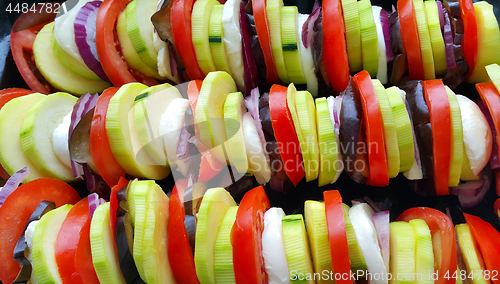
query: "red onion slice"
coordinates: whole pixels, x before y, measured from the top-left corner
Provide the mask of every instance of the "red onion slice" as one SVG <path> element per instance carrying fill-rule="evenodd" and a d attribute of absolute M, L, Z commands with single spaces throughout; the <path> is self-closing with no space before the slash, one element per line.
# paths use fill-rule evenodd
<path fill-rule="evenodd" d="M 68 145 L 71 138 L 73 131 L 84 115 L 89 111 L 96 106 L 96 103 L 98 98 L 98 94 L 91 95 L 88 93 L 79 98 L 77 102 L 74 106 L 71 116 L 71 121 L 69 130 L 68 141 Z M 74 178 L 80 177 L 84 174 L 83 167 L 74 161 L 72 159 L 71 161 Z"/>
<path fill-rule="evenodd" d="M 450 18 L 446 9 L 443 5 L 441 10 L 443 13 L 444 22 L 443 33 L 446 54 L 447 64 L 448 69 L 452 69 L 456 67 L 456 62 L 455 58 L 453 40 L 453 36 Z"/>
<path fill-rule="evenodd" d="M 437 2 L 437 6 L 439 17 L 441 31 L 443 34 L 444 28 L 444 21 L 443 6 L 441 1 L 435 1 Z"/>
<path fill-rule="evenodd" d="M 178 158 L 182 160 L 189 158 L 189 139 L 191 138 L 191 134 L 189 133 L 184 125 L 182 129 L 181 130 L 179 138 L 177 145 L 176 154 L 177 158 Z"/>
<path fill-rule="evenodd" d="M 98 77 L 107 82 L 110 82 L 105 73 L 100 63 L 97 53 L 95 40 L 96 28 L 96 21 L 97 13 L 102 2 L 100 1 L 93 1 L 87 3 L 79 10 L 74 23 L 75 38 L 75 42 L 78 48 L 78 50 L 84 62 L 91 71 L 95 73 Z"/>
<path fill-rule="evenodd" d="M 338 130 L 340 127 L 340 115 L 339 108 L 342 104 L 342 96 L 338 96 L 334 98 L 333 109 L 334 127 L 334 128 Z"/>
<path fill-rule="evenodd" d="M 393 60 L 394 58 L 394 54 L 392 51 L 390 38 L 391 40 L 391 30 L 389 22 L 389 13 L 383 9 L 381 9 L 380 16 L 381 24 L 383 32 L 386 50 L 386 59 L 388 62 Z"/>
<path fill-rule="evenodd" d="M 484 179 L 479 179 L 481 180 L 473 181 L 468 181 L 464 183 L 462 183 L 455 187 L 451 187 L 450 190 L 450 194 L 467 197 L 473 197 L 477 196 L 480 192 L 483 186 L 485 181 Z"/>
<path fill-rule="evenodd" d="M 260 95 L 259 88 L 257 87 L 252 90 L 250 96 L 245 98 L 244 101 L 246 107 L 248 111 L 252 117 L 255 123 L 256 127 L 263 149 L 266 149 L 266 142 L 262 126 L 260 119 L 259 109 L 259 105 Z"/>
<path fill-rule="evenodd" d="M 488 166 L 483 170 L 482 174 L 482 178 L 484 181 L 483 185 L 479 192 L 476 196 L 458 196 L 459 201 L 463 209 L 471 209 L 478 206 L 484 199 L 490 189 L 492 176 L 491 175 L 491 170 Z"/>
<path fill-rule="evenodd" d="M 89 210 L 90 216 L 92 220 L 94 213 L 98 206 L 106 202 L 104 199 L 100 198 L 98 194 L 97 193 L 93 193 L 88 196 Z"/>
<path fill-rule="evenodd" d="M 8 179 L 6 183 L 3 187 L 0 192 L 0 207 L 1 207 L 9 195 L 16 190 L 21 182 L 28 176 L 30 172 L 28 167 L 25 167 L 15 173 Z"/>
<path fill-rule="evenodd" d="M 302 42 L 305 48 L 308 48 L 309 45 L 313 46 L 313 42 L 314 30 L 313 32 L 314 25 L 321 11 L 321 8 L 318 1 L 316 0 L 313 7 L 312 11 L 308 18 L 304 23 L 302 27 Z"/>
<path fill-rule="evenodd" d="M 389 233 L 390 216 L 389 211 L 381 211 L 372 215 L 372 220 L 375 227 L 377 231 L 378 238 L 382 256 L 385 265 L 388 270 L 389 266 L 390 246 L 390 231 Z"/>
<path fill-rule="evenodd" d="M 257 68 L 255 60 L 253 54 L 251 44 L 251 34 L 249 24 L 248 24 L 245 10 L 247 2 L 241 0 L 240 7 L 240 23 L 242 35 L 242 49 L 243 53 L 244 73 L 245 92 L 245 96 L 249 96 L 251 91 L 252 90 L 259 85 L 259 81 Z"/>

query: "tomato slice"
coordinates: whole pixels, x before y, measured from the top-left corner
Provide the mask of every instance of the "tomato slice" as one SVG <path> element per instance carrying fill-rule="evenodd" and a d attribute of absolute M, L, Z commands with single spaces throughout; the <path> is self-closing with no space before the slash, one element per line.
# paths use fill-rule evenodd
<path fill-rule="evenodd" d="M 0 90 L 0 109 L 8 102 L 12 99 L 30 94 L 34 93 L 35 91 L 19 88 L 5 88 L 7 89 Z"/>
<path fill-rule="evenodd" d="M 375 91 L 370 75 L 365 69 L 354 76 L 353 79 L 354 86 L 359 93 L 360 94 L 363 108 L 366 136 L 366 148 L 368 152 L 368 159 L 370 174 L 366 183 L 369 185 L 382 187 L 383 186 L 387 186 L 389 182 L 388 167 L 386 153 L 382 117 Z M 375 147 L 372 149 L 372 144 Z"/>
<path fill-rule="evenodd" d="M 497 136 L 496 137 L 497 148 L 500 152 L 500 95 L 493 82 L 487 82 L 476 84 L 476 88 L 483 102 L 488 108 L 494 124 Z M 497 194 L 500 194 L 500 190 L 497 190 Z M 500 186 L 497 182 L 497 187 Z"/>
<path fill-rule="evenodd" d="M 193 80 L 189 82 L 188 86 L 187 95 L 191 105 L 191 107 L 194 111 L 196 108 L 196 104 L 200 93 L 203 80 Z"/>
<path fill-rule="evenodd" d="M 500 220 L 500 197 L 499 200 L 498 198 L 494 204 L 494 209 L 495 213 L 498 217 Z M 498 183 L 498 174 L 497 176 L 497 185 Z"/>
<path fill-rule="evenodd" d="M 349 252 L 345 224 L 344 214 L 342 204 L 342 198 L 338 190 L 332 190 L 328 191 L 324 191 L 323 193 L 325 205 L 326 216 L 328 233 L 333 269 L 336 275 L 335 279 L 338 284 L 346 284 L 353 283 L 353 279 L 351 277 L 351 263 L 349 257 Z"/>
<path fill-rule="evenodd" d="M 400 24 L 400 31 L 404 47 L 407 55 L 409 74 L 410 79 L 415 80 L 420 80 L 424 79 L 424 70 L 420 45 L 420 41 L 418 31 L 416 19 L 412 2 L 412 0 L 399 0 L 397 3 L 397 7 Z"/>
<path fill-rule="evenodd" d="M 476 64 L 477 58 L 477 51 L 478 46 L 477 39 L 477 24 L 473 2 L 470 0 L 460 0 L 461 17 L 463 21 L 464 29 L 463 37 L 467 40 L 462 40 L 461 48 L 465 59 L 469 66 L 469 71 L 465 79 L 466 80 L 470 77 L 474 70 Z"/>
<path fill-rule="evenodd" d="M 168 255 L 173 273 L 177 283 L 196 284 L 200 283 L 197 277 L 195 266 L 194 257 L 189 242 L 188 234 L 184 223 L 185 219 L 184 196 L 184 192 L 187 187 L 187 179 L 183 179 L 177 181 L 174 187 L 170 198 L 169 205 L 168 241 Z"/>
<path fill-rule="evenodd" d="M 438 279 L 434 281 L 437 284 L 455 284 L 456 279 L 452 277 L 457 269 L 457 258 L 455 232 L 453 224 L 446 214 L 435 209 L 423 207 L 416 207 L 404 211 L 397 219 L 397 221 L 405 221 L 407 222 L 414 219 L 421 219 L 425 221 L 430 228 L 434 244 L 439 243 L 441 244 L 437 253 L 440 253 L 441 257 L 436 257 L 435 269 L 438 271 Z M 436 242 L 436 238 L 440 238 L 440 242 Z M 436 262 L 441 258 L 441 264 Z M 436 247 L 434 251 L 436 255 Z"/>
<path fill-rule="evenodd" d="M 117 194 L 119 190 L 123 188 L 125 186 L 127 186 L 129 181 L 123 177 L 121 177 L 116 185 L 112 187 L 110 195 L 110 220 L 113 234 L 114 234 L 116 226 L 116 211 L 117 213 L 119 207 L 119 203 L 117 198 Z"/>
<path fill-rule="evenodd" d="M 52 178 L 41 178 L 22 185 L 9 195 L 5 202 L 0 208 L 0 244 L 0 258 L 2 261 L 2 269 L 0 269 L 0 280 L 4 283 L 12 283 L 17 276 L 20 270 L 19 264 L 13 258 L 14 249 L 19 238 L 24 231 L 27 222 L 33 212 L 42 201 L 51 201 L 55 203 L 57 207 L 67 204 L 76 204 L 81 198 L 74 189 L 66 183 Z"/>
<path fill-rule="evenodd" d="M 109 142 L 105 126 L 106 115 L 110 99 L 119 89 L 115 87 L 112 87 L 105 90 L 99 97 L 95 108 L 90 131 L 90 148 L 92 157 L 97 170 L 108 186 L 112 187 L 119 182 L 120 178 L 125 177 L 125 171 L 119 164 L 112 153 Z"/>
<path fill-rule="evenodd" d="M 198 181 L 201 181 L 208 182 L 219 173 L 226 167 L 226 164 L 220 161 L 212 155 L 212 151 L 206 151 L 202 153 L 202 158 L 201 160 Z"/>
<path fill-rule="evenodd" d="M 322 15 L 323 21 L 323 52 L 327 75 L 334 92 L 339 93 L 346 89 L 349 82 L 349 68 L 348 57 L 346 49 L 345 32 L 345 27 L 343 18 L 341 5 L 339 0 L 324 0 L 323 3 Z"/>
<path fill-rule="evenodd" d="M 33 8 L 35 9 L 30 9 L 25 13 L 21 14 L 12 27 L 10 38 L 10 46 L 13 58 L 20 73 L 27 85 L 33 90 L 40 93 L 48 94 L 55 89 L 46 81 L 38 70 L 34 61 L 34 57 L 32 48 L 37 34 L 45 24 L 53 21 L 57 14 L 53 12 L 51 13 L 47 13 L 47 9 L 43 9 L 43 5 L 38 5 Z"/>
<path fill-rule="evenodd" d="M 489 223 L 476 216 L 471 215 L 463 213 L 467 223 L 470 227 L 472 234 L 478 245 L 487 268 L 486 271 L 489 271 L 491 273 L 498 273 L 500 270 L 500 258 L 498 257 L 500 254 L 500 233 Z M 496 284 L 500 283 L 500 279 L 497 277 L 490 277 L 491 280 Z M 498 203 L 498 199 L 496 203 Z"/>
<path fill-rule="evenodd" d="M 130 0 L 104 0 L 98 11 L 96 22 L 96 37 L 95 37 L 97 53 L 104 71 L 112 83 L 118 87 L 125 84 L 138 81 L 149 86 L 157 85 L 158 83 L 155 79 L 148 77 L 129 67 L 122 55 L 119 43 L 115 34 L 115 28 L 118 17 L 125 9 Z"/>
<path fill-rule="evenodd" d="M 268 277 L 265 268 L 262 252 L 262 233 L 264 229 L 264 214 L 270 207 L 270 203 L 263 187 L 259 186 L 246 193 L 241 201 L 237 212 L 236 219 L 231 231 L 231 241 L 233 248 L 233 261 L 236 283 L 241 284 L 249 284 L 268 283 Z"/>
<path fill-rule="evenodd" d="M 90 224 L 91 220 L 90 216 L 88 198 L 85 198 L 80 201 L 70 210 L 63 223 L 57 237 L 55 252 L 55 257 L 59 273 L 63 283 L 80 283 L 82 284 L 93 283 L 100 284 L 95 272 L 92 261 L 90 241 Z"/>
<path fill-rule="evenodd" d="M 252 6 L 253 12 L 258 39 L 262 49 L 263 54 L 266 67 L 266 80 L 267 84 L 279 83 L 280 81 L 276 69 L 271 47 L 270 36 L 268 21 L 266 10 L 266 0 L 252 0 Z"/>
<path fill-rule="evenodd" d="M 437 195 L 449 195 L 449 189 L 448 185 L 449 177 L 449 171 L 451 155 L 451 124 L 449 100 L 443 83 L 441 79 L 431 80 L 423 81 L 424 94 L 427 105 L 428 105 L 431 125 L 432 129 L 434 175 L 436 191 Z"/>
<path fill-rule="evenodd" d="M 186 69 L 188 76 L 193 80 L 204 80 L 205 75 L 199 66 L 195 53 L 192 41 L 191 18 L 192 11 L 195 0 L 174 0 L 171 9 L 171 19 L 172 33 L 177 51 Z"/>
<path fill-rule="evenodd" d="M 287 88 L 276 84 L 274 84 L 271 88 L 269 95 L 269 104 L 272 127 L 273 129 L 283 163 L 284 169 L 292 183 L 296 185 L 305 177 L 305 171 L 300 146 L 292 118 L 287 105 Z"/>
<path fill-rule="evenodd" d="M 7 89 L 0 90 L 0 109 L 8 102 L 12 99 L 33 93 L 34 93 L 34 91 L 20 88 L 5 88 Z M 0 164 L 0 177 L 6 180 L 7 180 L 10 176 Z"/>

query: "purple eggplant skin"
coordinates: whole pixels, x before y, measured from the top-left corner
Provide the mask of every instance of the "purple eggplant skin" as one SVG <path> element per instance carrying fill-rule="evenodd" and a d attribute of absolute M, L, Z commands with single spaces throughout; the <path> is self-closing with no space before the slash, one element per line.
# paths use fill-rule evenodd
<path fill-rule="evenodd" d="M 400 25 L 399 18 L 397 12 L 393 12 L 389 17 L 389 23 L 391 31 L 391 49 L 394 54 L 394 60 L 390 63 L 388 63 L 388 70 L 391 84 L 396 85 L 401 81 L 402 77 L 407 73 L 408 67 L 407 59 L 402 40 L 400 32 Z"/>
<path fill-rule="evenodd" d="M 455 59 L 457 66 L 454 68 L 448 69 L 447 73 L 443 79 L 443 83 L 453 89 L 463 82 L 466 76 L 469 71 L 469 64 L 465 61 L 461 47 L 461 45 L 463 38 L 464 28 L 463 21 L 461 18 L 460 4 L 459 0 L 449 0 L 443 2 L 443 12 L 445 21 L 451 23 L 451 25 L 453 36 L 453 43 Z"/>
<path fill-rule="evenodd" d="M 187 235 L 188 235 L 189 243 L 191 250 L 194 256 L 195 250 L 195 245 L 196 225 L 196 220 L 195 216 L 191 215 L 185 215 L 184 226 L 185 224 Z"/>
<path fill-rule="evenodd" d="M 415 80 L 409 81 L 399 87 L 406 92 L 406 97 L 410 110 L 410 114 L 412 117 L 416 138 L 419 149 L 423 175 L 425 177 L 420 181 L 418 181 L 418 187 L 415 188 L 418 194 L 435 196 L 436 194 L 434 183 L 433 145 L 432 130 L 428 106 L 425 100 L 422 81 Z"/>
<path fill-rule="evenodd" d="M 277 176 L 273 179 L 277 179 L 283 182 L 275 183 L 271 183 L 271 188 L 276 191 L 281 192 L 285 192 L 292 188 L 288 185 L 292 184 L 285 171 L 280 153 L 276 139 L 275 140 L 274 130 L 272 126 L 269 104 L 269 94 L 264 92 L 264 95 L 260 98 L 259 103 L 259 115 L 261 122 L 266 142 L 266 150 L 270 159 L 270 166 L 273 176 Z"/>
<path fill-rule="evenodd" d="M 126 199 L 126 196 L 128 185 L 126 185 L 117 192 L 117 198 L 119 203 L 119 207 L 116 214 L 116 226 L 114 234 L 120 268 L 120 269 L 127 284 L 141 284 L 146 282 L 141 279 L 134 261 L 132 252 L 133 250 L 133 227 L 131 217 L 128 211 L 128 203 Z"/>
<path fill-rule="evenodd" d="M 328 81 L 324 59 L 323 54 L 323 36 L 322 17 L 322 13 L 320 13 L 314 24 L 313 31 L 314 33 L 312 46 L 313 50 L 313 59 L 315 67 L 315 74 L 318 81 L 318 97 L 325 97 L 329 96 L 333 94 L 333 90 L 331 86 Z"/>
<path fill-rule="evenodd" d="M 339 136 L 340 146 L 344 167 L 349 176 L 355 181 L 362 184 L 366 182 L 370 174 L 369 171 L 367 155 L 364 145 L 363 135 L 364 131 L 363 112 L 359 93 L 350 83 L 342 94 L 342 107 L 339 115 L 340 123 Z"/>
<path fill-rule="evenodd" d="M 47 201 L 42 201 L 37 207 L 34 211 L 26 224 L 23 234 L 19 238 L 15 247 L 13 256 L 16 262 L 20 263 L 21 269 L 13 283 L 27 283 L 31 280 L 32 267 L 31 263 L 25 256 L 25 252 L 28 248 L 27 244 L 25 240 L 25 232 L 31 222 L 39 220 L 44 215 L 51 210 L 55 209 L 55 203 Z"/>

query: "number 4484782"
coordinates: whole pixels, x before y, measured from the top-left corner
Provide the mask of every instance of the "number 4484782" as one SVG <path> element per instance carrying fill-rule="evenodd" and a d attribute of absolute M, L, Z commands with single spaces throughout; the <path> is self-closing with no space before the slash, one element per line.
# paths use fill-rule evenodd
<path fill-rule="evenodd" d="M 498 271 L 494 270 L 495 271 L 483 270 L 471 270 L 468 274 L 466 270 L 455 270 L 455 272 L 451 275 L 450 276 L 450 271 L 447 271 L 444 277 L 446 279 L 459 279 L 463 281 L 467 279 L 472 280 L 477 279 L 475 280 L 481 279 L 488 280 L 486 281 L 493 280 L 498 280 Z"/>
<path fill-rule="evenodd" d="M 52 3 L 48 2 L 50 3 L 38 3 L 38 5 L 37 6 L 34 2 L 30 7 L 30 4 L 26 3 L 17 3 L 15 4 L 9 3 L 6 8 L 6 12 L 11 13 L 26 13 L 30 12 L 35 13 L 59 13 L 59 9 L 61 9 L 62 8 L 64 12 L 66 12 L 66 8 L 64 3 Z"/>

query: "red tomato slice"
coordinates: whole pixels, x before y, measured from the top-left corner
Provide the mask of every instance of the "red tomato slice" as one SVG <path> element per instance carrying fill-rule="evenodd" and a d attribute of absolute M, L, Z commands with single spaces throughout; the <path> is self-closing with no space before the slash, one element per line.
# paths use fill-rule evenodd
<path fill-rule="evenodd" d="M 408 65 L 410 79 L 415 80 L 420 80 L 424 79 L 424 71 L 418 31 L 416 19 L 412 2 L 412 0 L 399 0 L 397 3 L 397 7 L 400 24 L 400 30 L 401 36 L 406 53 L 407 53 Z"/>
<path fill-rule="evenodd" d="M 201 85 L 202 87 L 203 80 L 193 80 L 189 82 L 188 87 L 187 93 L 191 106 L 192 110 L 195 110 L 196 108 L 197 100 L 199 96 L 201 89 Z"/>
<path fill-rule="evenodd" d="M 96 35 L 95 39 L 96 43 L 97 53 L 103 69 L 110 80 L 115 86 L 119 87 L 125 84 L 138 81 L 149 86 L 157 85 L 158 83 L 155 79 L 148 77 L 129 67 L 122 55 L 120 46 L 115 33 L 115 27 L 118 17 L 125 9 L 130 0 L 105 0 L 100 7 L 97 15 L 96 26 Z"/>
<path fill-rule="evenodd" d="M 184 223 L 185 219 L 184 196 L 184 192 L 187 187 L 187 179 L 178 180 L 174 187 L 170 198 L 169 205 L 168 241 L 168 255 L 173 273 L 177 283 L 196 284 L 200 283 L 197 277 L 193 254 L 189 243 L 189 239 L 186 228 Z"/>
<path fill-rule="evenodd" d="M 495 213 L 498 217 L 500 220 L 500 197 L 499 200 L 498 198 L 494 204 L 494 209 Z M 497 185 L 498 183 L 498 174 L 497 176 Z M 497 188 L 498 190 L 498 187 Z"/>
<path fill-rule="evenodd" d="M 451 155 L 451 124 L 449 100 L 443 82 L 439 79 L 423 81 L 424 94 L 427 105 L 428 105 L 431 125 L 432 129 L 434 175 L 436 191 L 437 195 L 449 195 L 449 189 L 448 185 L 449 177 L 449 171 Z"/>
<path fill-rule="evenodd" d="M 192 11 L 195 0 L 174 0 L 171 9 L 171 19 L 172 33 L 177 51 L 186 69 L 188 76 L 193 80 L 204 80 L 205 75 L 199 66 L 195 53 L 192 41 L 191 16 Z"/>
<path fill-rule="evenodd" d="M 95 109 L 92 121 L 90 135 L 90 148 L 92 157 L 95 165 L 99 173 L 106 183 L 111 187 L 117 184 L 121 177 L 125 177 L 125 171 L 116 160 L 111 150 L 105 126 L 106 115 L 110 99 L 119 89 L 115 87 L 113 87 L 105 90 L 98 99 Z"/>
<path fill-rule="evenodd" d="M 305 173 L 302 156 L 299 143 L 293 121 L 289 110 L 287 106 L 287 101 L 286 97 L 287 91 L 287 87 L 274 84 L 271 88 L 269 95 L 269 104 L 272 126 L 283 163 L 284 169 L 293 184 L 296 185 L 304 178 Z"/>
<path fill-rule="evenodd" d="M 366 148 L 368 152 L 368 160 L 370 172 L 370 175 L 366 183 L 369 185 L 382 187 L 388 185 L 389 181 L 388 169 L 384 136 L 382 117 L 380 109 L 372 81 L 368 72 L 364 70 L 356 74 L 353 78 L 354 88 L 360 93 L 363 108 L 366 136 Z M 371 148 L 373 144 L 375 147 Z"/>
<path fill-rule="evenodd" d="M 0 90 L 0 109 L 8 102 L 12 99 L 34 93 L 35 91 L 19 88 L 5 88 L 7 89 Z"/>
<path fill-rule="evenodd" d="M 201 181 L 208 182 L 219 173 L 226 167 L 226 164 L 221 162 L 216 158 L 213 156 L 211 151 L 206 151 L 202 153 L 202 158 L 201 160 L 198 181 Z"/>
<path fill-rule="evenodd" d="M 266 0 L 252 0 L 252 6 L 253 12 L 258 39 L 262 49 L 263 54 L 266 67 L 266 80 L 267 84 L 279 83 L 280 81 L 276 69 L 271 47 L 270 36 L 268 21 L 266 10 Z"/>
<path fill-rule="evenodd" d="M 500 95 L 493 82 L 487 82 L 476 84 L 476 88 L 483 102 L 488 108 L 494 124 L 497 136 L 496 137 L 497 148 L 500 152 Z M 497 190 L 497 194 L 500 194 L 500 190 Z M 497 187 L 500 186 L 497 182 Z"/>
<path fill-rule="evenodd" d="M 43 178 L 35 180 L 22 185 L 9 195 L 5 202 L 0 208 L 0 245 L 0 258 L 2 262 L 2 269 L 0 269 L 0 280 L 4 283 L 11 283 L 15 280 L 20 270 L 19 264 L 14 260 L 13 255 L 14 249 L 17 241 L 24 231 L 25 226 L 33 212 L 42 201 L 51 201 L 55 203 L 57 207 L 67 204 L 76 204 L 81 198 L 74 189 L 66 183 L 52 178 Z"/>
<path fill-rule="evenodd" d="M 327 75 L 334 92 L 339 93 L 346 89 L 349 82 L 349 68 L 348 57 L 346 49 L 345 33 L 345 29 L 341 5 L 339 0 L 324 0 L 323 3 L 322 15 L 323 21 L 323 52 Z"/>
<path fill-rule="evenodd" d="M 34 91 L 20 88 L 5 88 L 7 89 L 0 90 L 0 109 L 8 102 L 12 99 L 15 98 L 33 93 L 34 93 Z M 10 177 L 10 176 L 0 164 L 0 177 L 6 180 Z"/>
<path fill-rule="evenodd" d="M 474 70 L 476 64 L 477 58 L 478 47 L 477 38 L 477 25 L 474 8 L 473 4 L 471 0 L 460 0 L 461 17 L 463 21 L 464 29 L 464 40 L 462 40 L 461 48 L 463 52 L 464 58 L 469 66 L 469 71 L 465 79 L 466 80 L 470 77 Z"/>
<path fill-rule="evenodd" d="M 265 268 L 262 252 L 262 233 L 264 229 L 264 214 L 270 207 L 270 203 L 263 187 L 259 186 L 247 192 L 241 201 L 237 213 L 236 220 L 231 231 L 231 241 L 233 248 L 233 261 L 236 283 L 241 284 L 251 284 L 268 283 L 268 277 Z"/>
<path fill-rule="evenodd" d="M 328 235 L 331 253 L 333 270 L 337 276 L 335 281 L 339 284 L 348 284 L 353 283 L 353 279 L 351 277 L 351 263 L 349 257 L 349 252 L 345 224 L 344 214 L 342 204 L 342 198 L 338 190 L 332 190 L 323 192 L 325 206 L 327 223 Z"/>
<path fill-rule="evenodd" d="M 39 93 L 48 94 L 55 89 L 43 78 L 43 77 L 38 70 L 34 61 L 33 51 L 32 48 L 37 34 L 45 24 L 53 21 L 57 14 L 55 13 L 47 13 L 47 9 L 43 9 L 42 5 L 38 5 L 24 13 L 21 14 L 12 27 L 10 39 L 10 45 L 13 58 L 20 73 L 24 80 L 31 89 Z"/>
<path fill-rule="evenodd" d="M 496 284 L 500 283 L 500 279 L 497 277 L 492 277 L 500 273 L 500 258 L 498 257 L 500 254 L 500 233 L 489 223 L 476 216 L 470 215 L 464 213 L 465 218 L 467 223 L 470 227 L 472 234 L 478 245 L 487 268 L 484 272 L 488 271 L 495 274 L 490 274 L 490 279 Z"/>
<path fill-rule="evenodd" d="M 100 284 L 95 272 L 92 261 L 90 241 L 90 224 L 91 220 L 90 216 L 88 198 L 84 198 L 70 210 L 63 223 L 57 237 L 55 252 L 55 257 L 59 273 L 63 283 L 69 283 L 74 284 L 79 283 L 83 284 L 92 283 Z"/>
<path fill-rule="evenodd" d="M 437 284 L 455 284 L 455 279 L 451 276 L 455 273 L 457 269 L 456 244 L 455 233 L 453 224 L 446 214 L 435 209 L 423 207 L 418 207 L 416 208 L 412 208 L 405 211 L 397 218 L 397 221 L 405 221 L 407 222 L 414 219 L 421 219 L 425 221 L 430 228 L 433 239 L 433 243 L 436 243 L 436 238 L 440 238 L 440 244 L 441 263 L 435 263 L 435 269 L 439 272 L 438 279 L 434 282 Z M 440 258 L 436 258 L 437 261 Z"/>
<path fill-rule="evenodd" d="M 116 185 L 112 187 L 110 195 L 110 220 L 113 234 L 114 234 L 116 226 L 116 213 L 119 207 L 119 203 L 117 197 L 117 195 L 118 191 L 128 184 L 129 181 L 123 177 L 121 177 Z"/>

